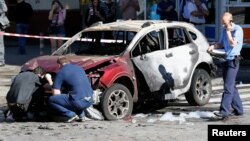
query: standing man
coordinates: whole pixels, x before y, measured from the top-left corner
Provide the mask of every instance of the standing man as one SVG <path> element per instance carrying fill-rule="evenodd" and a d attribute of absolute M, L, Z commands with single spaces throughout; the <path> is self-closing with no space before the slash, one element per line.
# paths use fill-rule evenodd
<path fill-rule="evenodd" d="M 52 88 L 52 90 L 53 96 L 50 97 L 48 101 L 48 105 L 60 115 L 61 115 L 67 118 L 66 122 L 72 122 L 76 120 L 84 120 L 85 116 L 84 110 L 92 105 L 93 101 L 92 99 L 93 93 L 93 91 L 89 80 L 86 75 L 85 71 L 80 67 L 76 65 L 70 64 L 68 59 L 65 57 L 59 57 L 57 61 L 58 64 L 61 69 L 59 71 L 56 75 Z M 67 93 L 63 93 L 61 92 L 62 86 L 63 84 L 65 89 L 66 87 Z"/>
<path fill-rule="evenodd" d="M 5 61 L 4 57 L 5 53 L 4 40 L 3 35 L 0 35 L 0 67 L 4 66 L 5 65 Z M 7 6 L 6 5 L 5 0 L 0 0 L 0 16 L 3 17 L 1 16 L 6 16 L 5 14 L 8 10 Z M 1 32 L 4 30 L 2 26 L 0 29 Z M 3 20 L 1 17 L 0 20 Z M 1 22 L 2 24 L 2 21 Z"/>
<path fill-rule="evenodd" d="M 116 19 L 116 6 L 115 2 L 114 2 L 111 0 L 105 0 L 105 2 L 104 2 L 107 7 L 108 13 L 106 17 L 106 21 L 105 22 L 109 23 L 110 22 L 114 22 Z"/>
<path fill-rule="evenodd" d="M 28 32 L 29 27 L 30 19 L 34 14 L 33 10 L 30 4 L 25 2 L 24 0 L 17 0 L 17 4 L 15 8 L 15 14 L 16 28 L 16 32 L 19 34 L 27 34 Z M 26 38 L 24 37 L 19 37 L 18 40 L 19 45 L 18 48 L 18 53 L 22 55 L 26 54 L 26 50 L 25 48 L 26 42 Z"/>
<path fill-rule="evenodd" d="M 242 27 L 233 23 L 233 17 L 231 13 L 227 12 L 225 12 L 222 18 L 222 23 L 224 28 L 222 32 L 222 34 L 221 41 L 218 43 L 209 47 L 208 50 L 209 52 L 213 51 L 214 48 L 220 48 L 224 47 L 226 54 L 226 62 L 224 62 L 223 67 L 224 93 L 223 91 L 222 99 L 220 107 L 220 111 L 219 113 L 215 113 L 216 116 L 220 117 L 224 120 L 227 120 L 230 115 L 237 115 L 235 116 L 243 115 L 243 109 L 242 102 L 237 89 L 235 85 L 235 82 L 239 67 L 241 58 L 240 53 L 242 48 L 243 42 L 243 32 Z M 231 111 L 231 107 L 232 109 L 234 111 Z"/>
<path fill-rule="evenodd" d="M 119 6 L 121 10 L 122 15 L 122 19 L 127 20 L 136 20 L 137 18 L 137 13 L 135 12 L 140 11 L 140 8 L 138 0 L 119 0 Z"/>
<path fill-rule="evenodd" d="M 203 2 L 200 0 L 190 0 L 192 1 L 188 3 L 188 11 L 190 15 L 190 17 L 189 21 L 194 24 L 196 25 L 200 25 L 205 23 L 206 21 L 205 22 L 205 17 L 209 15 L 209 12 L 205 3 L 201 3 Z"/>
<path fill-rule="evenodd" d="M 188 2 L 188 7 L 187 11 L 188 11 L 190 16 L 189 17 L 189 22 L 194 24 L 198 30 L 200 30 L 203 34 L 205 33 L 203 24 L 207 22 L 206 21 L 205 17 L 209 15 L 209 12 L 207 7 L 205 3 L 204 3 L 200 0 L 190 0 L 192 1 Z"/>

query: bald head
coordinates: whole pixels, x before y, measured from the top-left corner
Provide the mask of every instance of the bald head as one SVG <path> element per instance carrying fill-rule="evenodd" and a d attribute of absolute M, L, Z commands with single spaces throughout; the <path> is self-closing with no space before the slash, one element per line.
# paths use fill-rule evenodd
<path fill-rule="evenodd" d="M 233 20 L 233 17 L 231 13 L 227 12 L 226 11 L 223 15 L 222 20 Z"/>
<path fill-rule="evenodd" d="M 233 21 L 233 17 L 231 13 L 227 12 L 225 12 L 222 17 L 222 23 L 224 27 L 231 27 L 231 22 Z"/>

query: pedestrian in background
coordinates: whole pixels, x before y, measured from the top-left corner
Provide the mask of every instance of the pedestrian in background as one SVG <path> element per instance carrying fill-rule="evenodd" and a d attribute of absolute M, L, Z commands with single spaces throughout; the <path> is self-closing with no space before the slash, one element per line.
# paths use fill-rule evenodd
<path fill-rule="evenodd" d="M 105 22 L 109 23 L 110 22 L 114 22 L 116 19 L 116 11 L 115 2 L 114 2 L 111 0 L 106 0 L 105 3 L 107 7 L 108 12 L 106 13 L 108 13 L 106 17 L 106 21 Z"/>
<path fill-rule="evenodd" d="M 141 11 L 140 10 L 140 6 L 138 0 L 119 0 L 119 5 L 122 15 L 122 19 L 127 20 L 136 20 L 137 18 L 137 12 Z"/>
<path fill-rule="evenodd" d="M 48 20 L 49 18 L 49 26 L 48 31 L 50 36 L 55 37 L 65 37 L 65 29 L 64 24 L 66 17 L 66 10 L 62 4 L 59 0 L 53 0 L 51 5 L 51 9 L 49 13 Z M 63 43 L 63 40 L 50 39 L 51 45 L 51 53 L 52 53 L 58 49 Z"/>
<path fill-rule="evenodd" d="M 157 14 L 160 15 L 160 20 L 169 20 L 174 21 L 172 20 L 177 20 L 177 14 L 175 10 L 175 3 L 171 0 L 162 0 L 158 3 L 157 8 Z"/>
<path fill-rule="evenodd" d="M 222 20 L 223 28 L 221 40 L 220 42 L 209 47 L 208 50 L 210 52 L 214 50 L 212 49 L 219 48 L 224 48 L 224 49 L 226 53 L 226 58 L 225 56 L 226 61 L 223 64 L 223 71 L 224 91 L 222 97 L 220 108 L 220 112 L 219 113 L 215 113 L 216 116 L 220 117 L 224 120 L 227 120 L 230 115 L 237 115 L 235 116 L 243 115 L 243 107 L 242 102 L 240 97 L 235 83 L 238 70 L 240 65 L 240 61 L 242 58 L 240 55 L 243 43 L 243 30 L 240 26 L 233 23 L 233 17 L 231 13 L 227 12 L 226 11 L 222 17 Z"/>
<path fill-rule="evenodd" d="M 190 0 L 182 0 L 180 12 L 180 20 L 182 21 L 189 22 L 190 17 L 190 13 L 188 9 L 188 3 L 192 1 Z"/>
<path fill-rule="evenodd" d="M 8 10 L 8 9 L 4 0 L 0 0 L 0 23 L 1 23 L 0 27 L 1 25 L 0 30 L 1 32 L 4 31 L 4 30 L 9 23 L 8 19 L 5 14 Z M 4 38 L 2 33 L 0 36 L 0 67 L 4 66 L 5 64 L 5 53 Z M 5 18 L 7 18 L 7 22 L 6 20 Z"/>
<path fill-rule="evenodd" d="M 189 22 L 194 24 L 198 30 L 199 29 L 202 33 L 204 33 L 204 29 L 203 24 L 206 22 L 205 17 L 209 15 L 209 12 L 207 7 L 205 3 L 204 3 L 200 0 L 190 0 L 192 1 L 188 2 L 188 10 L 190 14 L 189 21 Z"/>
<path fill-rule="evenodd" d="M 48 100 L 48 104 L 52 110 L 53 110 L 58 114 L 67 118 L 66 122 L 72 122 L 76 120 L 83 120 L 85 119 L 85 115 L 84 110 L 92 105 L 93 101 L 93 90 L 91 86 L 90 82 L 83 68 L 73 64 L 70 64 L 69 60 L 64 56 L 58 58 L 57 62 L 59 65 L 60 69 L 57 73 L 54 80 L 52 87 L 52 94 L 53 94 Z M 66 87 L 64 87 L 67 91 L 67 93 L 62 93 L 61 90 L 63 85 Z"/>
<path fill-rule="evenodd" d="M 86 18 L 85 20 L 86 24 L 88 27 L 97 22 L 105 22 L 106 18 L 106 14 L 107 16 L 106 12 L 108 11 L 105 11 L 104 6 L 105 5 L 106 7 L 105 3 L 102 7 L 101 4 L 100 0 L 91 0 L 91 4 L 89 4 L 89 5 L 86 12 Z"/>
<path fill-rule="evenodd" d="M 30 4 L 25 2 L 24 0 L 17 0 L 17 4 L 15 8 L 15 13 L 14 11 L 16 26 L 16 32 L 19 34 L 27 34 L 28 32 L 29 27 L 30 23 L 30 19 L 34 14 L 34 12 Z M 27 53 L 26 52 L 25 46 L 26 44 L 26 38 L 24 37 L 18 37 L 18 53 L 22 55 Z"/>

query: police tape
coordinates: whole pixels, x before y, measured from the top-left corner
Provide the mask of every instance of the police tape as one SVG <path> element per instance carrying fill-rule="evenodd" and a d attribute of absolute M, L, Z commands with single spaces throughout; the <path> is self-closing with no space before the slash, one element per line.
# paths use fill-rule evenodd
<path fill-rule="evenodd" d="M 39 35 L 41 36 L 36 35 L 32 35 L 22 34 L 13 33 L 1 32 L 0 30 L 0 35 L 10 36 L 19 37 L 33 38 L 42 39 L 48 39 L 63 40 L 67 40 L 71 39 L 67 37 L 59 37 L 51 36 L 47 36 Z"/>
<path fill-rule="evenodd" d="M 94 40 L 90 38 L 80 38 L 80 36 L 74 36 L 70 38 L 68 37 L 59 37 L 53 36 L 33 35 L 21 34 L 13 33 L 9 33 L 0 31 L 0 36 L 4 35 L 7 36 L 21 37 L 32 38 L 36 38 L 41 40 L 42 39 L 48 39 L 63 40 L 68 40 L 75 37 L 78 38 L 75 40 L 80 41 L 84 41 L 91 42 Z M 115 39 L 101 39 L 100 42 L 105 43 L 123 43 L 123 41 L 126 45 L 126 41 L 124 42 L 123 40 L 117 39 L 113 40 Z"/>

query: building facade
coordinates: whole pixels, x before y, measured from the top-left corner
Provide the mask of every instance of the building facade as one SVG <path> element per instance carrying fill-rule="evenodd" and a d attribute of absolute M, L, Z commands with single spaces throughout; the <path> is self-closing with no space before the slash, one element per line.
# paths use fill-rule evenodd
<path fill-rule="evenodd" d="M 203 33 L 207 38 L 210 42 L 218 41 L 221 33 L 221 17 L 224 12 L 227 11 L 231 12 L 234 16 L 234 22 L 241 25 L 244 30 L 244 39 L 245 47 L 248 47 L 248 44 L 250 44 L 250 0 L 202 0 L 207 4 L 210 14 L 206 19 L 206 22 L 203 27 L 204 28 Z M 85 14 L 86 7 L 91 0 L 60 0 L 67 9 L 67 16 L 65 24 L 67 36 L 71 36 L 73 35 L 84 27 L 84 21 L 83 21 Z M 48 13 L 51 7 L 52 0 L 24 0 L 29 3 L 30 3 L 35 11 L 35 15 L 32 20 L 31 23 L 30 33 L 35 34 L 44 33 L 46 34 L 48 23 Z M 159 0 L 139 0 L 141 9 L 138 13 L 138 19 L 150 19 L 155 16 L 156 5 Z M 12 19 L 13 9 L 16 4 L 16 0 L 5 0 L 9 8 L 8 16 L 10 17 L 11 23 L 11 28 L 6 31 L 15 32 L 14 22 Z M 182 4 L 184 0 L 175 0 L 176 6 L 176 10 L 178 14 L 179 18 L 181 14 L 180 12 L 182 8 Z M 120 14 L 118 4 L 117 5 L 117 18 L 120 19 Z M 117 4 L 120 0 L 115 0 Z"/>

